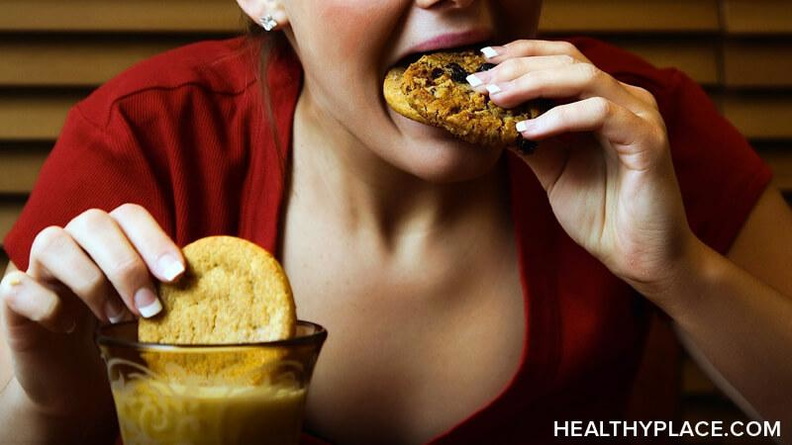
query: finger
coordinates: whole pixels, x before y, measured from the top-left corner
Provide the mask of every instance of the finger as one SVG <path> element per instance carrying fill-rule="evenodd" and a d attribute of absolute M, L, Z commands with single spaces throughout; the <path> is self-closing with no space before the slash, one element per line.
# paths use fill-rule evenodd
<path fill-rule="evenodd" d="M 14 271 L 6 275 L 0 283 L 0 298 L 10 311 L 6 318 L 8 329 L 12 331 L 16 328 L 32 321 L 55 333 L 70 333 L 76 328 L 77 322 L 76 316 L 68 311 L 59 296 L 49 288 L 41 284 L 21 271 Z"/>
<path fill-rule="evenodd" d="M 553 69 L 540 70 L 527 72 L 516 78 L 502 82 L 491 83 L 486 86 L 490 98 L 495 104 L 507 108 L 512 108 L 529 100 L 541 97 L 546 98 L 576 98 L 585 99 L 595 97 L 604 97 L 618 104 L 633 110 L 646 109 L 648 105 L 635 96 L 621 83 L 608 74 L 600 70 L 593 65 L 585 63 L 575 63 Z"/>
<path fill-rule="evenodd" d="M 161 312 L 162 306 L 157 296 L 147 267 L 120 227 L 108 213 L 97 209 L 93 209 L 84 212 L 70 222 L 65 229 L 93 260 L 113 286 L 125 304 L 134 314 L 148 318 Z"/>
<path fill-rule="evenodd" d="M 568 55 L 581 62 L 590 62 L 575 46 L 568 42 L 562 41 L 551 41 L 534 39 L 530 40 L 524 39 L 514 41 L 502 46 L 492 46 L 484 48 L 481 51 L 485 58 L 492 63 L 499 63 L 512 58 L 531 56 L 537 56 Z"/>
<path fill-rule="evenodd" d="M 494 67 L 488 70 L 475 73 L 468 76 L 467 80 L 476 90 L 482 93 L 486 92 L 486 85 L 493 83 L 500 83 L 514 80 L 526 73 L 536 71 L 561 67 L 578 63 L 578 61 L 570 56 L 566 55 L 553 55 L 549 56 L 524 57 L 509 59 Z"/>
<path fill-rule="evenodd" d="M 589 133 L 568 133 L 561 136 L 542 140 L 535 152 L 528 154 L 521 153 L 518 149 L 511 147 L 509 148 L 530 167 L 542 186 L 551 195 L 554 187 L 566 171 L 575 171 L 575 175 L 568 175 L 566 179 L 576 181 L 588 176 L 588 172 L 593 172 L 602 167 L 602 154 L 595 134 Z"/>
<path fill-rule="evenodd" d="M 61 283 L 82 300 L 99 320 L 114 322 L 120 321 L 125 315 L 124 305 L 117 297 L 112 287 L 100 269 L 64 228 L 52 226 L 41 231 L 35 238 L 31 247 L 30 265 L 27 274 L 35 280 L 57 283 Z"/>
<path fill-rule="evenodd" d="M 630 168 L 637 170 L 648 168 L 651 164 L 652 159 L 644 155 L 659 145 L 655 139 L 657 129 L 629 110 L 603 98 L 591 98 L 581 101 L 556 107 L 536 118 L 518 123 L 517 128 L 523 137 L 532 140 L 541 140 L 567 133 L 584 132 L 593 132 L 609 141 L 608 147 L 612 147 Z"/>
<path fill-rule="evenodd" d="M 134 204 L 125 204 L 110 212 L 110 216 L 113 218 L 145 262 L 151 272 L 160 280 L 166 282 L 173 282 L 185 272 L 185 261 L 179 248 L 169 237 L 150 213 L 144 207 Z"/>

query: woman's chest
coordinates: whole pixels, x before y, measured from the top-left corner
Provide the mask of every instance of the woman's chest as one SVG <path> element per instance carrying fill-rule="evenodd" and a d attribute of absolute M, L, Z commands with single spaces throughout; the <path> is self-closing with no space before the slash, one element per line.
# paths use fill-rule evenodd
<path fill-rule="evenodd" d="M 342 248 L 303 255 L 292 249 L 287 250 L 287 271 L 292 279 L 299 317 L 320 323 L 328 329 L 329 336 L 316 369 L 309 399 L 307 428 L 337 443 L 421 443 L 449 429 L 497 397 L 515 374 L 523 352 L 525 332 L 524 306 L 514 247 L 494 252 L 478 251 L 474 257 L 447 255 L 444 259 L 415 257 L 415 263 L 401 267 L 376 262 L 344 252 Z"/>

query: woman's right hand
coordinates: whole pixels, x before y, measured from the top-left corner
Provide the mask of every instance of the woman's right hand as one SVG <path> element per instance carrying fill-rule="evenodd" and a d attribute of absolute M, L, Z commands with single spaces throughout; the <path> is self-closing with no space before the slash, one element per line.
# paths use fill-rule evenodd
<path fill-rule="evenodd" d="M 31 247 L 29 267 L 25 273 L 11 268 L 0 284 L 0 299 L 3 311 L 3 335 L 10 351 L 13 374 L 11 382 L 0 381 L 0 388 L 18 385 L 36 411 L 42 415 L 70 418 L 99 415 L 113 411 L 105 369 L 94 341 L 94 331 L 99 323 L 113 323 L 139 316 L 151 317 L 161 310 L 153 279 L 170 282 L 184 272 L 184 260 L 180 250 L 143 206 L 125 204 L 108 213 L 94 209 L 83 212 L 63 227 L 48 227 L 37 235 Z M 9 374 L 7 368 L 0 375 Z"/>

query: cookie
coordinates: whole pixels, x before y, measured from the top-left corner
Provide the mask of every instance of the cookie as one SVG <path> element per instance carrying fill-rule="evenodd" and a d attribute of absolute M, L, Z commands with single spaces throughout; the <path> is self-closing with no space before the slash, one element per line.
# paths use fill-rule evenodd
<path fill-rule="evenodd" d="M 402 91 L 402 83 L 405 67 L 395 67 L 387 73 L 383 86 L 383 93 L 386 101 L 393 110 L 402 115 L 412 120 L 425 124 L 430 123 L 425 119 L 408 103 L 406 95 Z"/>
<path fill-rule="evenodd" d="M 445 129 L 457 137 L 469 143 L 490 147 L 525 146 L 524 140 L 516 130 L 516 122 L 537 117 L 547 107 L 539 101 L 533 101 L 513 109 L 505 109 L 494 104 L 489 97 L 474 90 L 465 79 L 470 74 L 490 69 L 495 65 L 487 63 L 483 56 L 473 51 L 458 52 L 441 52 L 424 55 L 406 68 L 396 67 L 387 74 L 383 89 L 386 101 L 394 111 L 416 121 Z M 397 83 L 400 88 L 396 90 Z"/>
<path fill-rule="evenodd" d="M 158 316 L 148 319 L 141 319 L 138 326 L 139 341 L 146 342 L 176 344 L 231 344 L 263 342 L 286 339 L 294 336 L 296 327 L 296 310 L 289 282 L 278 261 L 265 250 L 250 242 L 238 238 L 226 236 L 215 236 L 198 240 L 186 246 L 183 251 L 187 264 L 186 273 L 174 284 L 163 283 L 159 284 L 159 293 L 164 309 Z"/>

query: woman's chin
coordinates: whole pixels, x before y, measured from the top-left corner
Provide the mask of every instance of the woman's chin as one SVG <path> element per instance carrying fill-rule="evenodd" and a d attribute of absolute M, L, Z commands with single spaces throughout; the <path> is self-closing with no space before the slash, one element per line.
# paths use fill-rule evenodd
<path fill-rule="evenodd" d="M 502 154 L 502 150 L 484 147 L 467 143 L 455 137 L 446 130 L 417 122 L 400 115 L 389 109 L 392 119 L 401 135 L 401 140 L 405 142 L 397 150 L 396 157 L 398 166 L 404 170 L 424 180 L 434 183 L 450 183 L 474 179 L 491 172 Z"/>

